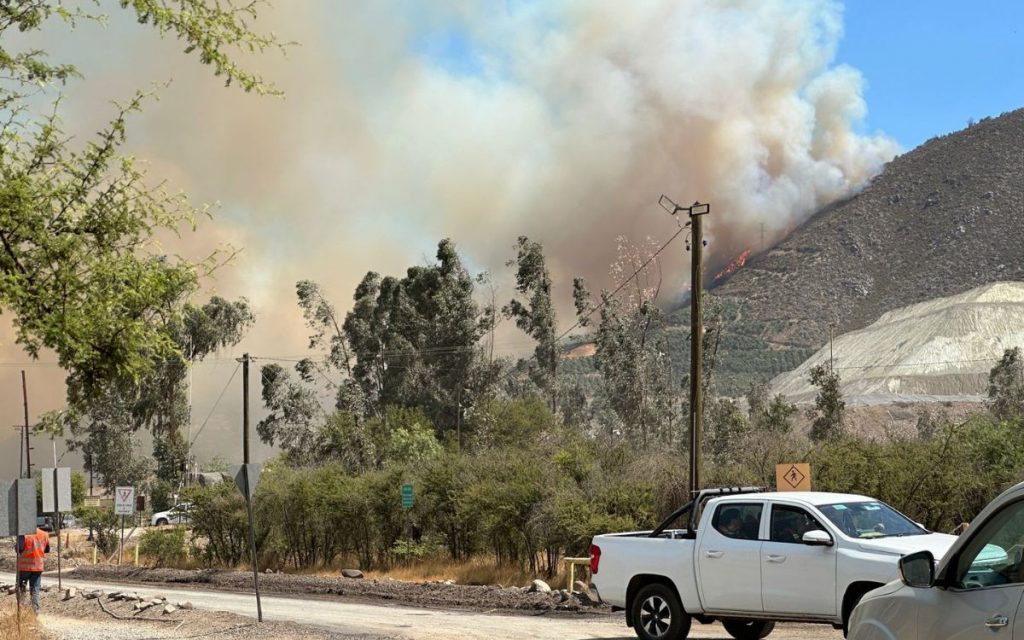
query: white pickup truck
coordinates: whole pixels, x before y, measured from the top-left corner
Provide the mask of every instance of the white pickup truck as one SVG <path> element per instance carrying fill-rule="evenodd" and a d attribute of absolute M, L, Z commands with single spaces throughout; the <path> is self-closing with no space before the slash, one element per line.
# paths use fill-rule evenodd
<path fill-rule="evenodd" d="M 880 501 L 860 495 L 808 492 L 766 493 L 750 487 L 704 490 L 652 531 L 596 535 L 591 546 L 592 584 L 601 600 L 626 611 L 626 621 L 642 640 L 685 640 L 693 619 L 705 624 L 719 619 L 729 634 L 738 639 L 765 638 L 778 621 L 818 622 L 844 628 L 854 607 L 865 593 L 897 578 L 899 557 L 926 549 L 939 558 L 957 539 L 953 536 L 930 532 Z M 686 520 L 682 528 L 669 528 L 679 519 Z"/>

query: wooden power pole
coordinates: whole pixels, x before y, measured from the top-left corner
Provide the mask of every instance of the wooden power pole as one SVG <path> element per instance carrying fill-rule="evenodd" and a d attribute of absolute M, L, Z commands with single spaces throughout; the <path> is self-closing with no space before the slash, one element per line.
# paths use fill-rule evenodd
<path fill-rule="evenodd" d="M 658 203 L 672 215 L 685 211 L 690 219 L 685 225 L 691 227 L 691 240 L 688 246 L 691 252 L 691 317 L 689 431 L 688 436 L 690 453 L 689 468 L 689 488 L 692 493 L 701 488 L 700 474 L 701 470 L 703 430 L 703 328 L 702 305 L 703 283 L 702 260 L 704 243 L 702 233 L 702 216 L 710 214 L 710 204 L 696 202 L 688 207 L 681 207 L 663 194 Z"/>
<path fill-rule="evenodd" d="M 30 432 L 29 417 L 27 399 L 27 386 L 25 369 L 21 373 L 23 393 L 24 419 L 24 442 L 25 464 L 25 478 L 32 478 L 32 470 L 30 454 Z"/>

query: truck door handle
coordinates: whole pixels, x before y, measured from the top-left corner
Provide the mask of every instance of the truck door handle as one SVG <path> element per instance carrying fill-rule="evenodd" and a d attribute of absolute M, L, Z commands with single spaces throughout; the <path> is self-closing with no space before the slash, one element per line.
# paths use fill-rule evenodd
<path fill-rule="evenodd" d="M 704 554 L 706 558 L 715 559 L 721 558 L 724 554 L 724 552 L 715 550 L 705 550 Z"/>
<path fill-rule="evenodd" d="M 985 622 L 985 626 L 991 629 L 1001 628 L 1007 626 L 1009 621 L 1008 616 L 1000 614 L 998 614 L 991 617 Z"/>
<path fill-rule="evenodd" d="M 786 559 L 786 555 L 767 555 L 767 562 L 772 563 L 783 563 Z"/>

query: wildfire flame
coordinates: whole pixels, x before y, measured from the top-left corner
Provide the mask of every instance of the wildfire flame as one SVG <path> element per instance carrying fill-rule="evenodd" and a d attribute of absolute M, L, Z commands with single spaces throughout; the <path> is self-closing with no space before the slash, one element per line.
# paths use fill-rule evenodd
<path fill-rule="evenodd" d="M 751 254 L 752 250 L 748 248 L 738 256 L 727 264 L 721 271 L 716 274 L 713 280 L 716 281 L 724 277 L 732 274 L 745 265 L 747 260 Z"/>

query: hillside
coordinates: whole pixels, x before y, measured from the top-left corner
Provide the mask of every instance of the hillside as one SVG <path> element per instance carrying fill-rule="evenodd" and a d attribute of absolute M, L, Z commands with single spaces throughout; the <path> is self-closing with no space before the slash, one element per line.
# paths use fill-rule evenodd
<path fill-rule="evenodd" d="M 817 213 L 767 252 L 751 257 L 745 266 L 712 290 L 732 316 L 720 363 L 720 392 L 735 393 L 756 378 L 766 379 L 786 370 L 786 363 L 801 361 L 827 341 L 830 321 L 836 324 L 836 335 L 862 328 L 889 311 L 911 304 L 964 292 L 990 282 L 1024 279 L 1024 113 L 1024 108 L 982 121 L 962 131 L 936 138 L 890 162 L 862 191 Z M 675 314 L 682 326 L 684 313 Z"/>
<path fill-rule="evenodd" d="M 835 338 L 831 355 L 833 365 L 842 377 L 844 397 L 851 403 L 866 404 L 984 398 L 987 390 L 988 374 L 1007 348 L 1024 347 L 1024 282 L 1003 282 L 983 286 L 964 293 L 920 303 L 885 313 L 871 325 Z M 795 402 L 812 402 L 817 390 L 808 381 L 810 369 L 820 364 L 829 365 L 830 347 L 826 345 L 795 370 L 780 375 L 772 381 L 773 392 L 782 393 Z"/>

